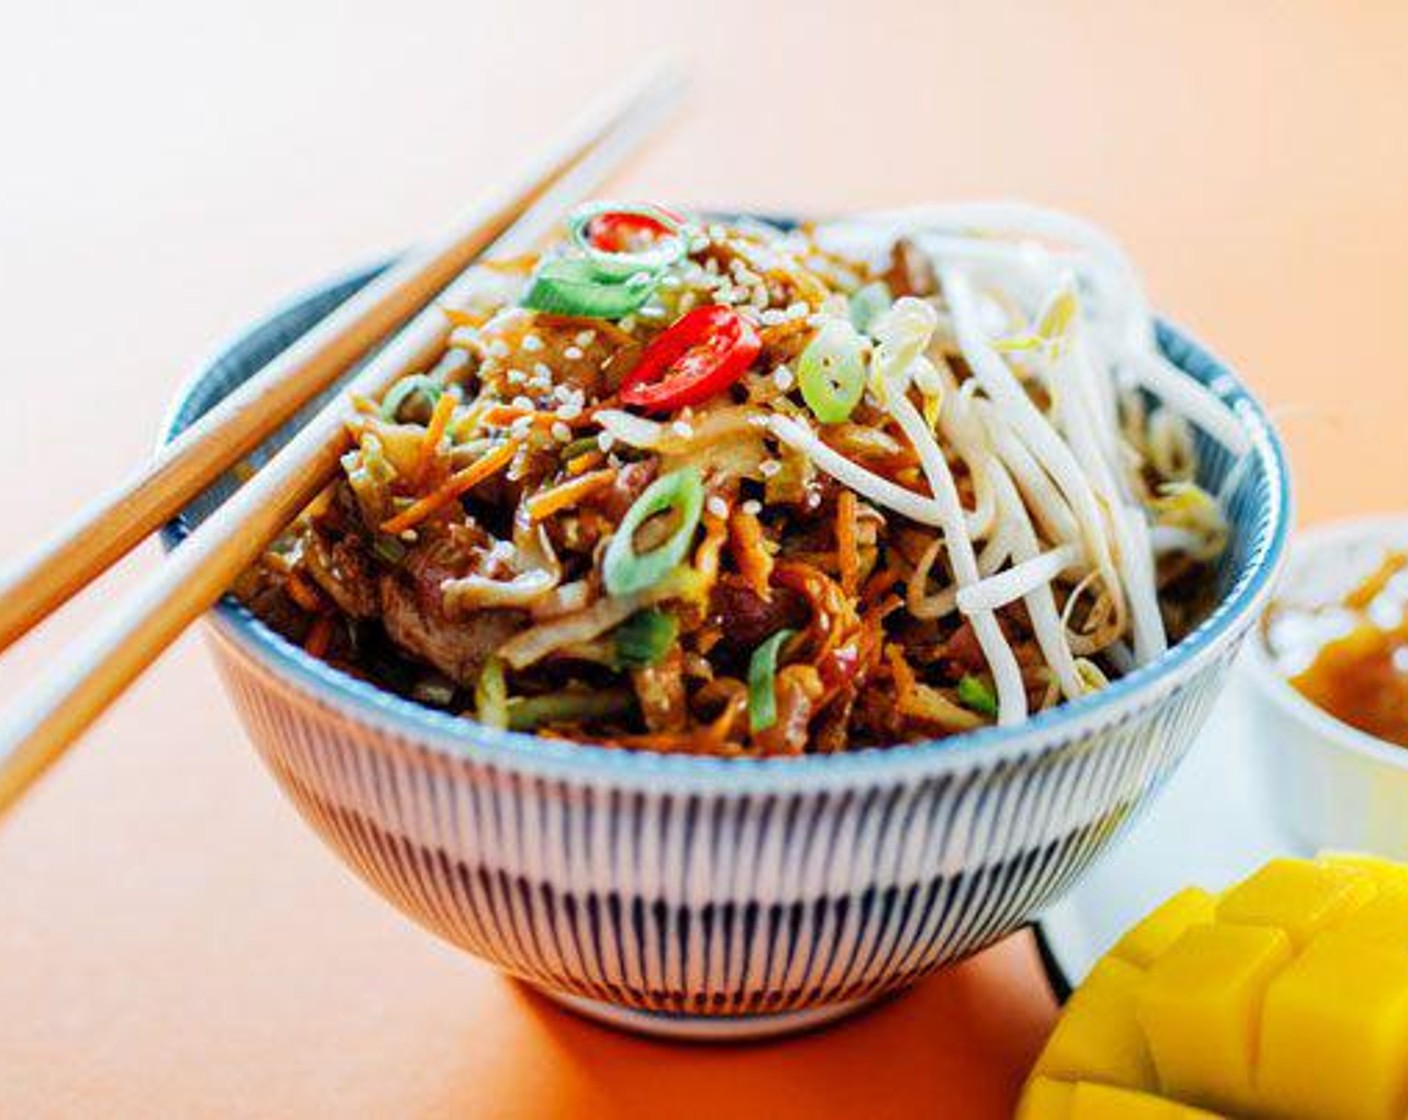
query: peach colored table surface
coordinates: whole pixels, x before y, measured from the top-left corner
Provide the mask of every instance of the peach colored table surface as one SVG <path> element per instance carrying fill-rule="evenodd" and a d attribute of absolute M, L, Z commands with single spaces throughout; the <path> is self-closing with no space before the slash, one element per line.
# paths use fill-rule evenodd
<path fill-rule="evenodd" d="M 146 452 L 174 386 L 215 343 L 298 286 L 401 243 L 441 219 L 636 55 L 657 44 L 679 48 L 697 75 L 691 110 L 622 184 L 630 193 L 704 204 L 819 211 L 989 195 L 1024 196 L 1094 215 L 1131 246 L 1158 304 L 1239 366 L 1280 416 L 1296 462 L 1303 519 L 1402 506 L 1408 459 L 1404 318 L 1408 311 L 1408 7 L 1362 4 L 865 3 L 279 3 L 196 5 L 150 0 L 126 5 L 58 3 L 9 8 L 0 47 L 0 346 L 4 433 L 0 542 L 9 554 Z M 1017 938 L 864 1017 L 820 1035 L 766 1047 L 712 1051 L 645 1043 L 575 1020 L 410 926 L 325 854 L 260 772 L 194 636 L 174 648 L 0 832 L 0 1117 L 1005 1116 L 1054 1013 L 1029 944 Z M 62 615 L 0 665 L 0 694 L 9 695 L 156 555 L 145 549 L 89 600 Z"/>

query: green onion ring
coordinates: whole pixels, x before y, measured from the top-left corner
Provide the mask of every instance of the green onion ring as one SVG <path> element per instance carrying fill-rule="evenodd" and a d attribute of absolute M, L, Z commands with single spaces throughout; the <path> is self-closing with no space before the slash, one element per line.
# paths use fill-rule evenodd
<path fill-rule="evenodd" d="M 680 222 L 659 208 L 646 204 L 633 204 L 594 200 L 579 207 L 568 218 L 569 238 L 593 264 L 601 277 L 622 280 L 641 272 L 656 274 L 676 262 L 684 255 L 686 246 Z M 590 228 L 593 220 L 604 214 L 619 214 L 643 217 L 667 230 L 667 235 L 650 248 L 636 252 L 615 252 L 599 248 L 590 241 Z"/>
<path fill-rule="evenodd" d="M 646 608 L 633 615 L 615 629 L 612 635 L 613 658 L 618 668 L 637 668 L 650 666 L 659 662 L 675 642 L 679 629 L 678 619 L 672 614 L 657 608 Z"/>
<path fill-rule="evenodd" d="M 509 724 L 507 687 L 503 662 L 499 657 L 491 656 L 485 662 L 478 677 L 474 691 L 476 720 L 483 726 L 503 730 Z"/>
<path fill-rule="evenodd" d="M 776 701 L 776 682 L 777 660 L 781 646 L 796 633 L 791 629 L 782 629 L 772 635 L 756 648 L 750 660 L 748 675 L 748 710 L 750 731 L 755 734 L 771 727 L 777 720 Z"/>
<path fill-rule="evenodd" d="M 704 500 L 704 489 L 700 472 L 690 466 L 665 475 L 653 482 L 632 505 L 609 542 L 602 564 L 605 585 L 609 595 L 620 596 L 641 591 L 658 583 L 685 558 L 701 516 Z M 653 516 L 671 509 L 678 511 L 679 523 L 670 537 L 653 550 L 639 555 L 635 550 L 634 536 L 643 523 Z"/>
<path fill-rule="evenodd" d="M 384 398 L 379 413 L 382 419 L 395 423 L 400 408 L 412 394 L 418 391 L 423 392 L 428 396 L 432 407 L 437 403 L 444 390 L 443 386 L 428 375 L 416 374 L 399 380 L 393 385 Z"/>
<path fill-rule="evenodd" d="M 960 680 L 957 687 L 957 695 L 961 703 L 972 711 L 994 718 L 998 715 L 998 700 L 990 686 L 982 678 L 966 673 Z"/>
<path fill-rule="evenodd" d="M 606 319 L 616 319 L 631 313 L 645 304 L 656 288 L 656 277 L 637 268 L 627 278 L 616 280 L 604 279 L 593 262 L 578 258 L 552 257 L 540 264 L 522 301 L 523 307 L 553 314 Z"/>
<path fill-rule="evenodd" d="M 863 395 L 867 380 L 865 342 L 848 320 L 833 318 L 825 322 L 804 350 L 798 362 L 797 378 L 805 403 L 822 424 L 841 423 L 849 417 Z"/>

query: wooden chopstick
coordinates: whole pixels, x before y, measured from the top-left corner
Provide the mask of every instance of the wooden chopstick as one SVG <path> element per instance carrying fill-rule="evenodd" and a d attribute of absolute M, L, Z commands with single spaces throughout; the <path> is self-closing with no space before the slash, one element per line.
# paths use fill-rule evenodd
<path fill-rule="evenodd" d="M 0 574 L 0 653 L 174 516 L 217 477 L 249 453 L 299 409 L 326 388 L 382 338 L 405 323 L 491 243 L 569 167 L 633 111 L 668 98 L 674 79 L 666 66 L 656 64 L 586 112 L 506 194 L 480 202 L 442 234 L 426 242 L 348 300 L 173 441 L 164 446 L 151 461 L 81 511 L 48 540 Z"/>
<path fill-rule="evenodd" d="M 16 706 L 0 728 L 0 815 L 15 804 L 100 714 L 193 621 L 209 608 L 326 483 L 350 442 L 346 427 L 352 394 L 377 398 L 399 378 L 431 363 L 443 349 L 449 325 L 441 307 L 462 303 L 473 281 L 463 275 L 444 290 L 436 304 L 422 311 L 355 375 L 338 398 L 324 408 L 249 481 L 208 517 L 105 621 L 88 634 Z M 536 200 L 493 245 L 495 254 L 513 255 L 530 249 L 557 221 L 564 210 L 599 186 L 654 129 L 672 102 L 677 86 L 653 85 L 650 95 L 638 100 L 579 161 L 569 166 L 546 190 L 540 188 L 539 170 L 513 180 L 513 189 L 487 199 L 476 211 L 495 227 L 526 192 Z"/>

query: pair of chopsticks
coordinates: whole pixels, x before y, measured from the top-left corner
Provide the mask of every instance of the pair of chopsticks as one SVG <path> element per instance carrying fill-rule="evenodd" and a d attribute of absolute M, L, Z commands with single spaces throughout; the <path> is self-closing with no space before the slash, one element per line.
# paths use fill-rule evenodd
<path fill-rule="evenodd" d="M 17 802 L 99 715 L 180 633 L 213 604 L 328 481 L 347 447 L 347 399 L 354 393 L 376 400 L 398 379 L 431 363 L 443 349 L 450 325 L 440 307 L 462 304 L 472 282 L 463 274 L 487 249 L 507 256 L 531 250 L 567 209 L 599 186 L 654 131 L 675 101 L 681 84 L 671 69 L 659 65 L 589 111 L 505 187 L 481 199 L 452 227 L 370 283 L 163 449 L 152 462 L 86 509 L 48 542 L 0 577 L 0 652 L 10 645 L 161 526 L 389 335 L 386 345 L 260 471 L 205 520 L 168 559 L 25 695 L 0 723 L 0 815 Z"/>

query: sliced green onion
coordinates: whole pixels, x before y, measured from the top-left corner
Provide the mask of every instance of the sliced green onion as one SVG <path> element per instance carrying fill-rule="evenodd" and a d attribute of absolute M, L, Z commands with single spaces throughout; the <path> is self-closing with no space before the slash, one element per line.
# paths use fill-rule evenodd
<path fill-rule="evenodd" d="M 407 555 L 407 550 L 400 540 L 388 534 L 378 534 L 373 538 L 371 547 L 375 556 L 390 566 L 399 566 Z"/>
<path fill-rule="evenodd" d="M 755 650 L 750 660 L 748 676 L 748 710 L 750 731 L 756 733 L 766 730 L 776 722 L 776 676 L 778 655 L 782 644 L 795 634 L 795 630 L 783 629 L 772 635 Z"/>
<path fill-rule="evenodd" d="M 436 404 L 444 390 L 440 384 L 427 375 L 419 374 L 402 378 L 394 384 L 384 397 L 380 410 L 380 418 L 394 423 L 401 408 L 414 393 L 421 392 L 427 396 L 432 407 Z"/>
<path fill-rule="evenodd" d="M 453 701 L 457 688 L 453 682 L 437 673 L 423 678 L 414 685 L 411 692 L 413 698 L 422 703 L 438 707 L 446 707 Z"/>
<path fill-rule="evenodd" d="M 585 453 L 599 448 L 598 436 L 586 436 L 577 439 L 565 445 L 560 453 L 560 458 L 563 462 L 567 462 Z"/>
<path fill-rule="evenodd" d="M 585 721 L 619 714 L 630 709 L 634 703 L 634 695 L 626 689 L 605 689 L 587 692 L 563 691 L 532 697 L 516 697 L 508 703 L 508 728 L 518 731 L 530 731 L 547 724 Z"/>
<path fill-rule="evenodd" d="M 611 596 L 633 594 L 655 585 L 680 563 L 688 551 L 701 516 L 704 500 L 704 488 L 698 468 L 687 467 L 663 476 L 650 485 L 631 506 L 608 544 L 602 565 L 606 589 Z M 650 551 L 640 555 L 635 549 L 634 535 L 649 518 L 673 509 L 678 515 L 678 524 L 666 540 Z"/>
<path fill-rule="evenodd" d="M 475 686 L 475 719 L 481 724 L 490 728 L 503 729 L 509 725 L 507 687 L 503 663 L 500 658 L 492 656 L 485 661 Z"/>
<path fill-rule="evenodd" d="M 619 318 L 638 309 L 648 301 L 656 286 L 656 277 L 648 272 L 636 271 L 624 279 L 614 280 L 603 278 L 592 261 L 575 258 L 556 257 L 547 259 L 540 264 L 522 301 L 524 307 L 553 314 L 610 319 Z"/>
<path fill-rule="evenodd" d="M 673 645 L 678 634 L 679 624 L 675 615 L 657 608 L 648 608 L 631 616 L 612 633 L 614 660 L 619 668 L 635 668 L 653 665 L 660 661 Z"/>
<path fill-rule="evenodd" d="M 888 285 L 882 281 L 874 281 L 862 287 L 850 296 L 849 311 L 851 321 L 856 330 L 868 335 L 875 320 L 890 308 L 892 300 Z"/>
<path fill-rule="evenodd" d="M 957 685 L 957 694 L 961 703 L 971 710 L 994 719 L 998 713 L 998 700 L 992 688 L 980 677 L 969 674 L 962 677 Z"/>
<path fill-rule="evenodd" d="M 657 273 L 679 260 L 686 253 L 680 222 L 659 208 L 646 204 L 635 204 L 604 201 L 593 201 L 578 207 L 568 218 L 569 237 L 593 264 L 599 276 L 622 281 L 639 272 Z M 645 218 L 667 231 L 666 236 L 648 248 L 635 252 L 616 252 L 600 248 L 591 242 L 591 222 L 605 214 L 633 215 Z"/>
<path fill-rule="evenodd" d="M 850 323 L 836 317 L 826 321 L 803 352 L 798 362 L 797 379 L 804 399 L 816 418 L 824 424 L 835 424 L 846 420 L 862 397 L 867 379 L 865 342 Z"/>

